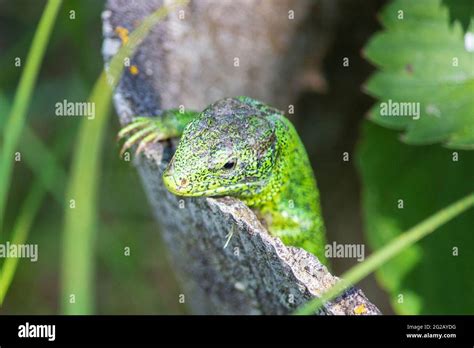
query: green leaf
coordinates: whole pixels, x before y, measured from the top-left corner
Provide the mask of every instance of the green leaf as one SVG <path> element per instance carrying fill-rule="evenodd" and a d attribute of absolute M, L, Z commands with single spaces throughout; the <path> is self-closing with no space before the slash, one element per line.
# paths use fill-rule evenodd
<path fill-rule="evenodd" d="M 428 216 L 469 193 L 474 191 L 474 151 L 454 151 L 434 145 L 428 146 L 409 146 L 398 141 L 396 133 L 373 124 L 367 121 L 364 126 L 362 141 L 356 154 L 363 185 L 363 203 L 366 237 L 372 250 L 377 250 L 409 228 Z M 474 212 L 470 210 L 415 245 L 409 247 L 401 254 L 380 268 L 376 273 L 377 279 L 390 294 L 395 311 L 404 314 L 466 314 L 474 312 L 474 270 L 473 266 L 474 254 Z"/>
<path fill-rule="evenodd" d="M 467 31 L 471 18 L 474 18 L 474 1 L 470 0 L 443 0 L 443 5 L 447 7 L 449 11 L 450 19 L 450 23 L 457 21 L 461 24 L 464 31 Z"/>
<path fill-rule="evenodd" d="M 369 112 L 370 118 L 376 123 L 389 128 L 406 131 L 402 138 L 407 144 L 431 144 L 443 141 L 448 147 L 464 149 L 474 149 L 474 49 L 469 41 L 473 33 L 464 34 L 460 24 L 449 25 L 448 8 L 441 6 L 440 1 L 426 0 L 397 0 L 390 3 L 381 13 L 380 18 L 385 30 L 374 35 L 364 49 L 365 56 L 380 69 L 366 83 L 366 91 L 379 100 Z M 395 116 L 396 112 L 395 107 L 401 107 L 401 103 L 411 103 L 402 105 L 413 108 L 404 110 L 403 115 Z M 419 106 L 418 118 L 416 110 Z"/>

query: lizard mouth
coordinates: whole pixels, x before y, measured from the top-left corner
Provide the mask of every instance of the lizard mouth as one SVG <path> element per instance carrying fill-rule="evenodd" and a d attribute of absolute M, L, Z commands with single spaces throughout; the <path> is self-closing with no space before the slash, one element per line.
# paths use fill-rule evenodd
<path fill-rule="evenodd" d="M 172 193 L 179 196 L 190 197 L 204 197 L 232 195 L 232 194 L 261 185 L 260 181 L 256 182 L 233 184 L 233 185 L 217 187 L 209 189 L 199 190 L 193 190 L 193 186 L 192 183 L 187 182 L 186 185 L 181 185 L 176 180 L 173 175 L 163 175 L 163 181 L 166 188 Z"/>
<path fill-rule="evenodd" d="M 192 191 L 192 185 L 189 184 L 189 182 L 181 180 L 177 181 L 173 175 L 163 175 L 163 181 L 166 188 L 171 192 L 177 195 L 183 196 L 187 193 Z"/>

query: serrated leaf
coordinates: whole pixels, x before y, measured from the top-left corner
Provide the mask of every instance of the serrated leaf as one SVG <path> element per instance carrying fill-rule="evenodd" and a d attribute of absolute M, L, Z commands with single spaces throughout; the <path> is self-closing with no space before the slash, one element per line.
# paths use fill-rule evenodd
<path fill-rule="evenodd" d="M 406 230 L 449 204 L 474 191 L 474 151 L 454 151 L 435 145 L 418 147 L 400 143 L 396 132 L 385 129 L 370 122 L 366 122 L 363 129 L 362 140 L 357 152 L 357 162 L 363 185 L 363 206 L 365 225 L 365 236 L 372 250 L 377 250 Z M 474 312 L 474 231 L 474 211 L 469 210 L 416 244 L 408 248 L 401 254 L 381 267 L 376 273 L 377 279 L 390 295 L 394 310 L 401 314 L 470 314 Z"/>
<path fill-rule="evenodd" d="M 366 82 L 365 90 L 379 100 L 369 112 L 370 118 L 379 125 L 399 130 L 406 130 L 402 140 L 410 144 L 429 144 L 440 142 L 452 148 L 474 149 L 474 32 L 464 33 L 458 22 L 450 26 L 448 10 L 437 0 L 397 0 L 390 3 L 381 13 L 380 18 L 385 30 L 373 36 L 364 49 L 365 57 L 378 67 L 378 71 Z"/>
<path fill-rule="evenodd" d="M 474 1 L 470 0 L 458 1 L 460 0 L 443 0 L 443 5 L 446 6 L 449 10 L 450 19 L 450 23 L 457 21 L 462 25 L 464 31 L 467 31 L 471 18 L 474 18 Z"/>

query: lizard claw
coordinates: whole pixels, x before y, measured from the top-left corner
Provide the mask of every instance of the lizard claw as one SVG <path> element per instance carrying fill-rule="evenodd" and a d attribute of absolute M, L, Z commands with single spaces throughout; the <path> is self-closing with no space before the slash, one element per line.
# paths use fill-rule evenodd
<path fill-rule="evenodd" d="M 120 156 L 123 156 L 124 153 L 133 146 L 139 144 L 135 154 L 139 154 L 149 143 L 164 139 L 165 137 L 159 126 L 156 124 L 157 120 L 153 118 L 144 117 L 140 117 L 134 119 L 131 124 L 124 127 L 118 134 L 118 139 L 120 139 L 130 135 L 123 145 L 120 151 Z"/>
<path fill-rule="evenodd" d="M 117 135 L 117 140 L 119 140 L 126 136 L 128 134 L 137 129 L 142 127 L 146 124 L 149 123 L 150 119 L 148 118 L 141 117 L 135 119 L 129 124 L 120 130 L 118 134 Z"/>
<path fill-rule="evenodd" d="M 140 142 L 135 152 L 135 156 L 139 155 L 145 148 L 148 144 L 153 143 L 154 143 L 159 140 L 159 135 L 155 133 L 152 132 L 152 133 L 144 137 Z"/>

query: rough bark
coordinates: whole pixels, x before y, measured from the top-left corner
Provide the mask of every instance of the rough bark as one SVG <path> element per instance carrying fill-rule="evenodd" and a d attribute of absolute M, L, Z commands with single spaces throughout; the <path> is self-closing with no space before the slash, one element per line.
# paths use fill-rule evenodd
<path fill-rule="evenodd" d="M 137 66 L 139 73 L 135 75 L 126 70 L 114 94 L 114 103 L 122 125 L 128 123 L 133 115 L 158 115 L 162 109 L 183 106 L 190 109 L 201 109 L 208 104 L 224 96 L 250 95 L 286 110 L 302 88 L 324 88 L 324 79 L 318 68 L 330 37 L 331 17 L 336 12 L 332 1 L 319 2 L 316 15 L 313 2 L 304 0 L 294 1 L 289 0 L 269 1 L 245 0 L 237 1 L 195 0 L 184 10 L 185 19 L 179 19 L 179 12 L 172 13 L 155 28 L 139 49 L 131 63 Z M 314 256 L 298 248 L 284 246 L 280 240 L 269 235 L 252 211 L 239 200 L 232 198 L 180 198 L 171 194 L 162 186 L 161 173 L 172 155 L 176 141 L 149 146 L 135 161 L 161 232 L 168 247 L 171 260 L 182 283 L 187 302 L 194 313 L 205 314 L 288 314 L 302 304 L 329 289 L 337 280 Z M 109 0 L 103 13 L 104 55 L 106 63 L 121 45 L 114 30 L 119 25 L 132 31 L 142 17 L 161 6 L 161 1 L 133 1 Z M 325 306 L 320 314 L 381 314 L 359 289 L 352 288 Z M 317 27 L 308 25 L 307 13 L 326 19 L 323 26 Z M 295 19 L 287 19 L 291 9 L 295 14 Z M 239 58 L 239 66 L 235 66 L 235 58 Z M 314 40 L 315 34 L 320 40 Z"/>

